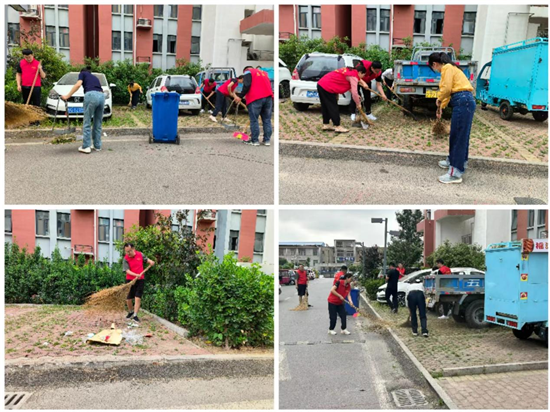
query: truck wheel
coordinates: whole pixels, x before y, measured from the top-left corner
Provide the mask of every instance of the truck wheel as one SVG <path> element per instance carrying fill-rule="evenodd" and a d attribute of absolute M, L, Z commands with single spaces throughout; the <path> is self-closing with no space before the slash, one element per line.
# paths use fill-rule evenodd
<path fill-rule="evenodd" d="M 513 116 L 514 110 L 513 108 L 508 101 L 504 101 L 500 103 L 499 111 L 501 119 L 509 121 Z"/>
<path fill-rule="evenodd" d="M 299 111 L 305 111 L 309 109 L 310 104 L 304 103 L 293 103 L 294 108 Z"/>
<path fill-rule="evenodd" d="M 514 329 L 513 332 L 514 336 L 519 339 L 524 340 L 528 339 L 532 334 L 533 332 L 533 328 L 531 325 L 525 324 L 521 330 L 518 330 Z"/>
<path fill-rule="evenodd" d="M 479 299 L 470 303 L 466 309 L 465 314 L 465 318 L 466 322 L 470 328 L 479 329 L 489 326 L 484 320 L 484 300 Z"/>
<path fill-rule="evenodd" d="M 413 101 L 412 96 L 408 95 L 404 95 L 403 98 L 403 107 L 407 110 L 411 112 L 413 111 Z"/>
<path fill-rule="evenodd" d="M 548 112 L 544 112 L 538 111 L 540 112 L 532 112 L 533 117 L 536 121 L 541 122 L 543 122 L 548 119 Z"/>
<path fill-rule="evenodd" d="M 405 293 L 398 293 L 398 302 L 399 306 L 404 307 L 406 306 L 405 295 Z"/>
<path fill-rule="evenodd" d="M 288 81 L 282 81 L 279 88 L 279 94 L 280 98 L 289 98 L 290 96 L 290 86 Z"/>
<path fill-rule="evenodd" d="M 460 323 L 465 323 L 466 321 L 463 315 L 459 314 L 457 315 L 453 314 L 452 316 L 455 322 Z"/>

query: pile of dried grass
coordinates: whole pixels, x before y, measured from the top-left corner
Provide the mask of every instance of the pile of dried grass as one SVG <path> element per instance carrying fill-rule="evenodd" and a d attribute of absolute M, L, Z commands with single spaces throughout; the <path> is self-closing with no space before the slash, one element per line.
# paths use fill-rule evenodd
<path fill-rule="evenodd" d="M 432 129 L 432 133 L 436 136 L 441 136 L 439 137 L 448 136 L 450 133 L 450 129 L 448 124 L 442 120 L 441 119 L 437 119 L 433 124 Z"/>
<path fill-rule="evenodd" d="M 42 109 L 36 106 L 19 104 L 7 101 L 5 103 L 5 129 L 11 129 L 26 126 L 30 125 L 30 124 L 42 121 L 46 119 L 46 115 Z"/>
<path fill-rule="evenodd" d="M 95 309 L 103 311 L 122 311 L 124 310 L 126 298 L 130 289 L 136 282 L 138 278 L 136 277 L 135 279 L 128 283 L 102 290 L 91 295 L 86 300 L 85 307 L 89 309 Z"/>
<path fill-rule="evenodd" d="M 293 311 L 301 311 L 308 310 L 308 300 L 307 295 L 303 297 L 302 301 L 296 308 L 292 309 L 289 310 Z"/>

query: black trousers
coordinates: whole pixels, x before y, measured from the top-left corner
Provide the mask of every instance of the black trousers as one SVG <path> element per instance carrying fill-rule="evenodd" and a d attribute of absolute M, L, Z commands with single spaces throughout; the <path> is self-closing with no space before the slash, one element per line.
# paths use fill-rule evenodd
<path fill-rule="evenodd" d="M 132 92 L 131 105 L 134 109 L 138 104 L 140 99 L 141 92 L 138 90 Z"/>
<path fill-rule="evenodd" d="M 39 86 L 35 86 L 31 97 L 29 103 L 31 105 L 37 106 L 41 106 L 41 87 Z M 22 86 L 22 92 L 23 104 L 26 104 L 29 95 L 31 90 L 31 87 Z"/>
<path fill-rule="evenodd" d="M 336 326 L 338 316 L 340 317 L 342 330 L 346 329 L 347 325 L 347 313 L 345 308 L 345 304 L 337 305 L 328 302 L 328 306 L 330 323 L 329 329 L 334 330 Z"/>
<path fill-rule="evenodd" d="M 206 111 L 213 109 L 213 108 L 214 102 L 216 98 L 216 93 L 215 93 L 211 96 L 207 102 L 206 96 L 207 97 L 211 93 L 204 93 L 203 97 L 202 95 L 201 108 Z M 210 103 L 209 103 L 208 101 L 210 101 Z M 212 103 L 212 105 L 211 104 L 209 104 Z"/>
<path fill-rule="evenodd" d="M 216 94 L 216 99 L 215 108 L 212 114 L 215 118 L 220 111 L 221 111 L 222 115 L 222 118 L 225 118 L 227 113 L 227 105 L 226 96 L 222 93 L 218 91 L 216 91 L 215 96 Z"/>
<path fill-rule="evenodd" d="M 321 104 L 321 108 L 323 119 L 323 124 L 328 125 L 332 119 L 332 121 L 334 126 L 340 126 L 340 116 L 338 104 L 337 95 L 333 93 L 328 92 L 317 84 L 317 88 Z"/>
<path fill-rule="evenodd" d="M 394 96 L 393 92 L 389 89 L 394 86 L 393 85 L 394 81 L 389 79 L 384 79 L 387 86 L 387 90 L 386 95 L 388 99 L 392 99 Z"/>
<path fill-rule="evenodd" d="M 422 333 L 428 333 L 427 327 L 426 304 L 425 300 L 425 296 L 423 292 L 418 290 L 418 291 L 410 291 L 407 297 L 407 302 L 411 315 L 411 325 L 413 333 L 417 333 L 418 329 L 417 309 L 419 314 Z"/>
<path fill-rule="evenodd" d="M 372 104 L 371 95 L 370 91 L 364 89 L 360 86 L 358 84 L 358 91 L 359 95 L 363 97 L 363 101 L 362 104 L 365 114 L 371 114 L 371 108 Z M 355 113 L 357 109 L 356 103 L 352 100 L 350 105 L 350 109 L 351 113 Z M 366 84 L 370 88 L 372 87 L 371 83 L 370 82 Z"/>
<path fill-rule="evenodd" d="M 397 288 L 391 288 L 387 287 L 385 296 L 387 303 L 392 310 L 393 308 L 396 312 L 398 308 L 398 292 Z M 389 299 L 392 298 L 391 300 Z"/>

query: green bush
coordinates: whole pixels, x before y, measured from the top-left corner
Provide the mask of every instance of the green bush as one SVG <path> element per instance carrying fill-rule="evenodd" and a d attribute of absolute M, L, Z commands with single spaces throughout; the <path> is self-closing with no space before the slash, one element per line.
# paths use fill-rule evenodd
<path fill-rule="evenodd" d="M 235 257 L 229 253 L 221 263 L 214 255 L 205 255 L 199 269 L 199 275 L 193 280 L 190 276 L 186 287 L 177 287 L 175 296 L 178 306 L 178 319 L 194 336 L 201 335 L 216 345 L 235 348 L 243 346 L 259 346 L 272 344 L 274 336 L 274 278 L 261 272 L 259 265 L 239 266 Z"/>
<path fill-rule="evenodd" d="M 378 290 L 378 288 L 384 284 L 386 280 L 382 279 L 370 279 L 363 281 L 363 285 L 365 288 L 366 293 L 370 300 L 376 300 L 376 294 Z"/>
<path fill-rule="evenodd" d="M 452 244 L 447 240 L 442 244 L 426 259 L 427 267 L 434 267 L 436 259 L 442 259 L 446 266 L 451 267 L 472 267 L 481 270 L 485 270 L 485 254 L 480 245 L 471 245 L 462 243 Z"/>

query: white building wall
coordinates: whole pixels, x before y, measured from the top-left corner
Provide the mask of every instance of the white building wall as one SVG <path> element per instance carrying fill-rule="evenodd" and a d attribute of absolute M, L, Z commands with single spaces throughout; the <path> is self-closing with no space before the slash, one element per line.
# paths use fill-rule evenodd
<path fill-rule="evenodd" d="M 274 216 L 274 212 L 271 210 L 267 210 L 267 214 L 266 219 L 264 237 L 264 249 L 262 267 L 263 271 L 268 274 L 273 274 L 275 271 L 275 235 Z"/>

